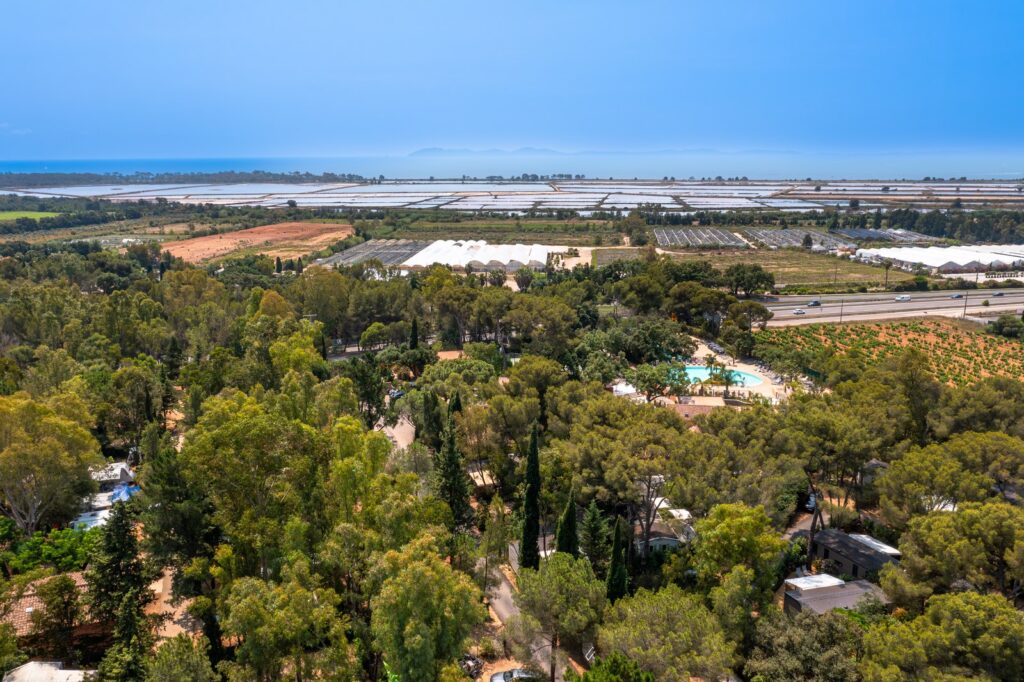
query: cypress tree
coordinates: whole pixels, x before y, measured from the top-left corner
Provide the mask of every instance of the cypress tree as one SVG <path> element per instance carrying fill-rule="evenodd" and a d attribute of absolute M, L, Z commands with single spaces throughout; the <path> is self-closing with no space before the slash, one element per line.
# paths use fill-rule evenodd
<path fill-rule="evenodd" d="M 556 532 L 556 551 L 571 554 L 574 558 L 579 556 L 579 544 L 577 530 L 575 491 L 571 489 L 563 514 L 559 520 Z"/>
<path fill-rule="evenodd" d="M 460 392 L 456 391 L 454 395 L 448 404 L 448 415 L 450 419 L 454 414 L 462 412 L 462 406 Z"/>
<path fill-rule="evenodd" d="M 442 447 L 436 458 L 435 469 L 435 493 L 438 498 L 446 502 L 451 510 L 453 518 L 453 530 L 465 527 L 471 522 L 473 515 L 469 500 L 470 496 L 468 478 L 463 467 L 463 459 L 456 445 L 456 435 L 454 419 L 449 417 Z"/>
<path fill-rule="evenodd" d="M 280 274 L 283 270 L 283 263 L 281 258 L 277 255 L 275 263 L 275 269 L 276 273 Z"/>
<path fill-rule="evenodd" d="M 414 350 L 418 348 L 419 339 L 418 318 L 413 318 L 411 325 L 409 340 L 409 349 Z"/>
<path fill-rule="evenodd" d="M 621 523 L 617 519 L 614 525 L 613 538 L 611 554 L 611 560 L 606 581 L 606 593 L 609 601 L 613 602 L 626 595 L 628 582 L 628 575 L 626 565 L 626 552 L 625 544 L 627 540 L 624 535 Z"/>
<path fill-rule="evenodd" d="M 540 482 L 538 440 L 538 426 L 534 424 L 531 434 L 530 443 L 527 458 L 525 488 L 523 507 L 523 524 L 520 548 L 520 567 L 538 569 L 540 558 L 538 545 L 540 529 Z"/>
<path fill-rule="evenodd" d="M 590 561 L 596 575 L 601 578 L 605 578 L 608 558 L 609 544 L 609 530 L 608 525 L 597 506 L 596 501 L 592 500 L 584 513 L 580 527 L 579 535 L 580 541 L 580 548 Z"/>
<path fill-rule="evenodd" d="M 296 273 L 300 275 L 303 271 L 303 261 L 301 256 L 296 259 Z"/>
<path fill-rule="evenodd" d="M 421 422 L 422 430 L 421 441 L 430 447 L 436 452 L 440 450 L 442 442 L 442 429 L 440 407 L 436 396 L 433 392 L 429 391 L 424 393 L 423 404 L 423 410 Z"/>

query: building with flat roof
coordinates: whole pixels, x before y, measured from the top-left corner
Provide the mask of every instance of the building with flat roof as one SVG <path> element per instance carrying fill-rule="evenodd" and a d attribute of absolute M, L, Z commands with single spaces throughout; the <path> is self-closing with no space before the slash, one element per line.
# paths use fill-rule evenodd
<path fill-rule="evenodd" d="M 811 556 L 833 563 L 835 572 L 855 578 L 863 578 L 876 575 L 887 563 L 898 562 L 900 555 L 900 551 L 870 536 L 861 534 L 849 535 L 836 529 L 823 529 L 813 535 L 809 550 Z"/>
<path fill-rule="evenodd" d="M 884 603 L 889 603 L 883 591 L 877 586 L 865 580 L 855 580 L 847 582 L 837 577 L 827 574 L 818 574 L 804 577 L 786 580 L 784 584 L 784 600 L 783 605 L 785 612 L 791 615 L 806 611 L 818 614 L 823 614 L 837 608 L 855 609 L 864 599 L 875 598 Z"/>

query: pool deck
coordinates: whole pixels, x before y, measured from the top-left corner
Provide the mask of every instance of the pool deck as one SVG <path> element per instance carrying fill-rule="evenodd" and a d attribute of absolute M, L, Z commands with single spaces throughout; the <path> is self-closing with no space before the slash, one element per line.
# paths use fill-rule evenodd
<path fill-rule="evenodd" d="M 771 372 L 751 363 L 738 360 L 724 353 L 717 353 L 712 350 L 701 339 L 693 338 L 697 345 L 697 349 L 694 354 L 695 364 L 701 363 L 708 354 L 714 355 L 719 361 L 724 363 L 728 368 L 745 372 L 760 378 L 763 382 L 753 387 L 730 387 L 730 396 L 758 395 L 768 398 L 775 404 L 788 398 L 793 393 L 786 385 L 773 383 L 777 377 Z M 723 386 L 714 386 L 705 394 L 714 395 L 720 395 L 723 391 Z"/>

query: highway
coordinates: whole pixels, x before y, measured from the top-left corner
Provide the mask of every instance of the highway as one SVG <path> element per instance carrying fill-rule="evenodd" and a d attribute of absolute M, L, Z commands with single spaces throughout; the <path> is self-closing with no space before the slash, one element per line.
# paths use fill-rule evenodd
<path fill-rule="evenodd" d="M 841 295 L 807 295 L 770 297 L 763 302 L 775 315 L 767 326 L 789 326 L 806 324 L 882 320 L 928 316 L 962 317 L 966 310 L 966 316 L 989 315 L 996 313 L 1011 313 L 1024 309 L 1024 289 L 1004 289 L 1000 290 L 972 290 L 922 292 L 903 292 Z M 896 296 L 910 296 L 910 301 L 896 301 Z M 812 300 L 821 301 L 820 307 L 807 305 Z M 803 315 L 794 314 L 797 309 L 805 311 Z M 981 304 L 986 300 L 990 303 L 987 307 Z M 957 293 L 963 298 L 953 298 Z M 1003 296 L 994 296 L 999 291 Z"/>

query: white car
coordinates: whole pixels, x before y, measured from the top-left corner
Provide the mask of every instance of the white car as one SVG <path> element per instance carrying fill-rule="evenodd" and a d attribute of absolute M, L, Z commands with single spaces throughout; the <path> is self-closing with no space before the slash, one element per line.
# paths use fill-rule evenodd
<path fill-rule="evenodd" d="M 511 670 L 495 673 L 490 677 L 490 682 L 513 682 L 518 680 L 529 681 L 539 680 L 539 677 L 527 670 L 519 668 Z"/>
<path fill-rule="evenodd" d="M 795 315 L 805 315 L 806 311 L 802 309 L 798 308 L 793 311 L 794 316 Z"/>
<path fill-rule="evenodd" d="M 894 301 L 897 302 L 906 302 L 911 301 L 911 297 L 908 295 L 900 295 L 895 297 Z"/>

